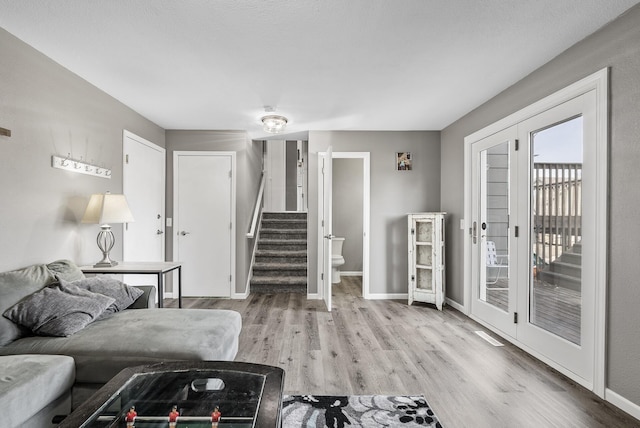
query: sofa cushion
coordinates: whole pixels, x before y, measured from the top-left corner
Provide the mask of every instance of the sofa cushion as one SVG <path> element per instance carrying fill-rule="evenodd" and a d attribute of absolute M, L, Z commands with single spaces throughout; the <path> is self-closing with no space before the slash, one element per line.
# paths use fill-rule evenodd
<path fill-rule="evenodd" d="M 4 347 L 0 347 L 0 354 L 8 355 L 25 353 L 70 355 L 76 360 L 76 383 L 105 383 L 125 367 L 152 363 L 168 360 L 233 360 L 238 350 L 238 340 L 242 324 L 241 317 L 238 312 L 228 310 L 155 308 L 157 309 L 127 310 L 116 313 L 105 319 L 95 321 L 74 335 L 63 338 L 41 337 L 26 337 L 15 341 Z"/>
<path fill-rule="evenodd" d="M 72 281 L 76 281 L 85 278 L 84 273 L 80 269 L 74 262 L 69 260 L 64 259 L 62 260 L 58 260 L 51 263 L 47 264 L 47 268 L 52 272 L 55 277 L 71 282 Z"/>
<path fill-rule="evenodd" d="M 8 309 L 27 296 L 54 282 L 55 278 L 45 264 L 33 265 L 22 269 L 0 273 L 0 315 Z M 28 330 L 20 327 L 19 325 L 4 317 L 0 316 L 0 346 L 3 346 L 19 338 L 29 334 Z"/>
<path fill-rule="evenodd" d="M 100 319 L 125 309 L 135 302 L 137 298 L 144 294 L 144 290 L 129 286 L 118 280 L 103 275 L 80 279 L 72 282 L 68 282 L 61 278 L 59 280 L 62 285 L 73 285 L 91 292 L 105 295 L 114 299 L 114 302 L 101 314 Z"/>
<path fill-rule="evenodd" d="M 74 334 L 99 317 L 116 299 L 83 289 L 69 283 L 64 284 L 56 283 L 26 297 L 6 311 L 3 315 L 18 324 L 28 328 L 35 334 L 49 336 L 68 336 Z"/>
<path fill-rule="evenodd" d="M 0 357 L 0 409 L 2 409 L 2 425 L 9 427 L 18 427 L 64 394 L 68 394 L 74 382 L 75 376 L 74 360 L 68 356 L 50 355 L 17 355 Z"/>

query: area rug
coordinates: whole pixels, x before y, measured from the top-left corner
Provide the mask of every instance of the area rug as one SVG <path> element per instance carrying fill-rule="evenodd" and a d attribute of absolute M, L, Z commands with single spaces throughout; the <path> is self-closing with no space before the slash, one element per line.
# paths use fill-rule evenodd
<path fill-rule="evenodd" d="M 434 427 L 441 428 L 442 426 L 425 399 L 423 395 L 409 396 L 361 395 L 347 396 L 289 395 L 284 395 L 282 408 L 283 428 L 348 428 L 363 427 L 369 428 L 386 427 Z"/>

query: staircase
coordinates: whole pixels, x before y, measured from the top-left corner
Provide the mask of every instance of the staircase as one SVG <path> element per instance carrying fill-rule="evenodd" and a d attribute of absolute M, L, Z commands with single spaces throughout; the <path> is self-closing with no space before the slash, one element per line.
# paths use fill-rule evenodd
<path fill-rule="evenodd" d="M 307 293 L 307 214 L 300 212 L 264 212 L 256 251 L 250 288 L 250 293 Z"/>
<path fill-rule="evenodd" d="M 566 288 L 577 291 L 581 291 L 581 272 L 582 258 L 581 243 L 575 243 L 569 250 L 564 252 L 562 255 L 552 262 L 543 270 L 538 273 L 538 279 L 557 286 Z"/>

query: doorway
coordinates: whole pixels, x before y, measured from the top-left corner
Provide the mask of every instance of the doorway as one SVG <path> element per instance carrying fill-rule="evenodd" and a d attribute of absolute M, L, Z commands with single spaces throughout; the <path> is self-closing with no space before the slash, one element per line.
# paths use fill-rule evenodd
<path fill-rule="evenodd" d="M 343 252 L 345 263 L 341 268 L 341 276 L 362 276 L 362 296 L 367 299 L 369 292 L 368 257 L 369 242 L 370 188 L 369 160 L 370 152 L 333 152 L 332 179 L 332 229 L 335 236 L 344 237 Z"/>
<path fill-rule="evenodd" d="M 230 297 L 235 289 L 235 178 L 236 152 L 227 152 L 175 151 L 174 156 L 174 244 L 174 259 L 183 262 L 182 287 L 184 297 Z"/>
<path fill-rule="evenodd" d="M 465 189 L 465 216 L 469 218 L 469 235 L 465 243 L 465 306 L 470 316 L 599 395 L 604 393 L 604 339 L 606 284 L 606 190 L 607 173 L 606 98 L 606 70 L 573 85 L 465 139 L 465 160 L 468 173 Z"/>
<path fill-rule="evenodd" d="M 264 212 L 306 212 L 308 207 L 307 198 L 307 168 L 308 142 L 300 140 L 265 140 L 263 144 L 263 163 L 265 178 L 264 203 Z"/>
<path fill-rule="evenodd" d="M 369 287 L 369 254 L 370 206 L 370 152 L 339 152 L 329 151 L 318 154 L 318 181 L 319 185 L 318 200 L 318 218 L 323 219 L 319 223 L 318 257 L 319 273 L 318 284 L 322 284 L 319 290 L 330 309 L 331 293 L 331 243 L 326 240 L 327 235 L 333 238 L 340 235 L 351 241 L 351 248 L 347 246 L 347 239 L 343 247 L 343 254 L 346 261 L 349 257 L 349 252 L 358 254 L 353 259 L 361 260 L 360 269 L 346 273 L 362 276 L 362 295 L 365 299 L 370 298 Z M 349 198 L 348 189 L 350 188 L 360 193 L 353 198 L 362 201 L 355 210 L 349 204 Z M 334 202 L 346 205 L 337 208 Z M 355 181 L 360 183 L 351 188 L 355 183 L 347 181 Z M 354 166 L 353 171 L 349 171 L 349 165 Z M 350 221 L 358 226 L 351 227 Z M 345 220 L 351 215 L 351 220 Z"/>

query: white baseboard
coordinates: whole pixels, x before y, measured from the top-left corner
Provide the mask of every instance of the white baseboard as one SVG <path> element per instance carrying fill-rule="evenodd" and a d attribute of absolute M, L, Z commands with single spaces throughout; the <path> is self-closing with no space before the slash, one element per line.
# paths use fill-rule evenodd
<path fill-rule="evenodd" d="M 408 293 L 370 293 L 364 297 L 365 299 L 372 300 L 408 300 Z"/>
<path fill-rule="evenodd" d="M 620 409 L 629 414 L 637 419 L 640 419 L 640 406 L 634 403 L 615 392 L 609 389 L 605 389 L 605 400 L 609 402 Z"/>
<path fill-rule="evenodd" d="M 464 306 L 450 299 L 446 298 L 445 301 L 446 304 L 463 313 L 464 315 L 465 311 Z"/>
<path fill-rule="evenodd" d="M 340 276 L 363 276 L 363 273 L 360 271 L 340 271 Z"/>
<path fill-rule="evenodd" d="M 307 295 L 307 299 L 310 300 L 322 300 L 322 298 L 319 293 L 308 293 Z"/>
<path fill-rule="evenodd" d="M 245 292 L 238 293 L 236 292 L 231 294 L 231 299 L 236 299 L 243 300 L 248 298 L 249 294 L 248 285 L 247 288 L 245 291 Z"/>

